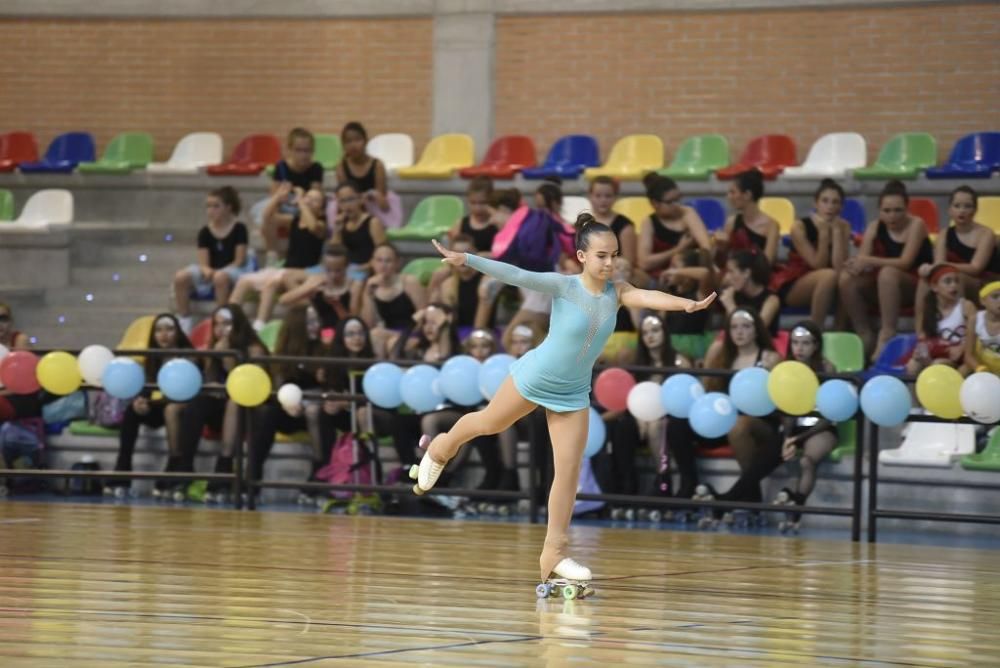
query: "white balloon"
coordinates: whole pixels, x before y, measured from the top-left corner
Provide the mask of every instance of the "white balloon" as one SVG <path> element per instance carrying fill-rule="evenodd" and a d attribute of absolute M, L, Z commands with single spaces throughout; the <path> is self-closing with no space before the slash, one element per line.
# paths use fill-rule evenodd
<path fill-rule="evenodd" d="M 82 350 L 78 356 L 78 367 L 81 375 L 87 384 L 98 386 L 102 386 L 101 380 L 106 367 L 110 363 L 114 356 L 111 350 L 104 346 L 98 345 L 89 345 Z"/>
<path fill-rule="evenodd" d="M 627 398 L 627 407 L 629 411 L 638 421 L 655 421 L 667 414 L 661 400 L 661 384 L 649 381 L 637 383 L 630 391 Z"/>
<path fill-rule="evenodd" d="M 278 391 L 277 396 L 278 402 L 285 408 L 294 408 L 299 406 L 302 402 L 303 394 L 301 388 L 295 384 L 288 383 L 281 386 Z"/>
<path fill-rule="evenodd" d="M 981 423 L 990 424 L 1000 421 L 1000 378 L 995 374 L 987 372 L 979 372 L 971 375 L 964 380 L 960 392 L 960 403 L 965 413 L 973 419 Z"/>

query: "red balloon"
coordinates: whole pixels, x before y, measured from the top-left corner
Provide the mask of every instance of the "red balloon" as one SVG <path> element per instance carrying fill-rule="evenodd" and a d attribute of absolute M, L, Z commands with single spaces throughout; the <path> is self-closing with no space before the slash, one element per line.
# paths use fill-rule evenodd
<path fill-rule="evenodd" d="M 627 398 L 630 391 L 637 383 L 631 373 L 619 368 L 611 368 L 603 371 L 597 376 L 594 386 L 594 393 L 598 402 L 607 409 L 612 411 L 625 410 L 627 406 Z"/>
<path fill-rule="evenodd" d="M 8 390 L 15 394 L 31 394 L 39 391 L 41 387 L 36 376 L 36 369 L 39 359 L 35 354 L 27 351 L 15 351 L 0 360 L 0 380 Z"/>

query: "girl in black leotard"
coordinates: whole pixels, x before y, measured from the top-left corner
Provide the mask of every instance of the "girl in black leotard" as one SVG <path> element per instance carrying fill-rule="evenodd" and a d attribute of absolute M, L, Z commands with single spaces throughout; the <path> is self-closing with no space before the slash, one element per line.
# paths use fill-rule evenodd
<path fill-rule="evenodd" d="M 387 196 L 387 179 L 385 167 L 379 159 L 369 156 L 366 152 L 368 136 L 364 127 L 359 122 L 348 122 L 341 131 L 341 138 L 344 154 L 342 161 L 338 164 L 336 172 L 338 184 L 352 182 L 363 197 L 374 201 L 380 211 L 387 212 L 390 208 Z"/>
<path fill-rule="evenodd" d="M 764 254 L 770 265 L 775 263 L 780 235 L 780 229 L 777 222 L 759 209 L 758 203 L 764 193 L 763 178 L 758 170 L 750 170 L 739 175 L 730 184 L 727 193 L 727 198 L 731 207 L 736 213 L 728 218 L 722 230 L 716 232 L 715 239 L 720 255 L 720 266 L 724 263 L 727 253 L 738 250 L 751 250 L 755 248 Z"/>
<path fill-rule="evenodd" d="M 385 227 L 378 218 L 367 213 L 362 204 L 358 188 L 351 181 L 339 185 L 336 192 L 338 211 L 331 243 L 342 245 L 347 249 L 348 263 L 348 276 L 349 280 L 364 281 L 371 272 L 371 261 L 375 248 L 386 241 Z"/>
<path fill-rule="evenodd" d="M 385 243 L 377 247 L 372 255 L 373 275 L 365 281 L 360 300 L 360 314 L 371 329 L 371 335 L 377 358 L 385 358 L 402 332 L 413 326 L 413 314 L 426 305 L 426 292 L 416 276 L 399 274 L 399 254 L 393 245 Z"/>
<path fill-rule="evenodd" d="M 839 278 L 839 291 L 856 332 L 865 344 L 865 350 L 875 359 L 887 341 L 895 336 L 901 308 L 914 303 L 918 267 L 934 260 L 924 220 L 906 213 L 909 200 L 905 185 L 894 179 L 886 184 L 879 197 L 879 218 L 871 223 L 866 229 L 858 255 L 848 259 Z M 881 327 L 876 341 L 868 310 L 873 297 L 877 297 L 881 321 Z"/>
<path fill-rule="evenodd" d="M 675 182 L 667 177 L 656 177 L 648 179 L 647 196 L 654 211 L 641 225 L 637 249 L 640 268 L 654 278 L 659 278 L 662 272 L 670 266 L 673 256 L 680 254 L 691 248 L 712 249 L 711 239 L 702 220 L 693 208 L 681 204 L 681 193 Z"/>
<path fill-rule="evenodd" d="M 779 298 L 767 288 L 770 276 L 770 268 L 762 254 L 745 250 L 741 250 L 729 255 L 725 281 L 726 287 L 722 290 L 719 300 L 728 315 L 738 308 L 751 308 L 758 313 L 769 330 L 772 337 L 776 335 L 778 331 L 780 304 Z"/>
<path fill-rule="evenodd" d="M 637 236 L 635 222 L 613 210 L 613 206 L 618 195 L 619 188 L 615 180 L 607 176 L 598 176 L 590 183 L 588 194 L 592 214 L 597 221 L 608 226 L 618 239 L 619 247 L 619 256 L 627 260 L 633 268 L 633 282 L 638 285 L 645 283 L 645 274 L 641 277 L 637 276 L 638 266 Z"/>

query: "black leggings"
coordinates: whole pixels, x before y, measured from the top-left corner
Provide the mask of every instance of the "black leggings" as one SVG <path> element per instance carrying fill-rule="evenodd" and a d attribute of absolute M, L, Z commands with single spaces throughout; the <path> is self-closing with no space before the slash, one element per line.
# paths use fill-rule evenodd
<path fill-rule="evenodd" d="M 150 403 L 148 412 L 142 416 L 136 412 L 131 402 L 125 411 L 119 432 L 119 448 L 114 471 L 132 471 L 132 462 L 140 425 L 145 425 L 154 429 L 165 426 L 163 403 Z"/>

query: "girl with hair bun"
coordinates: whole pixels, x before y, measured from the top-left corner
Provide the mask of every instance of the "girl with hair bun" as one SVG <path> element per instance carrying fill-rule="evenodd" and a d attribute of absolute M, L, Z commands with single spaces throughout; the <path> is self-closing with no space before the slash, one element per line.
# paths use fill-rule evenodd
<path fill-rule="evenodd" d="M 416 481 L 414 491 L 420 495 L 432 489 L 448 461 L 454 457 L 462 445 L 476 437 L 498 433 L 540 406 L 545 408 L 553 448 L 554 476 L 549 496 L 547 534 L 539 561 L 542 588 L 549 586 L 551 577 L 570 580 L 582 595 L 588 595 L 591 571 L 569 557 L 568 532 L 589 425 L 591 377 L 594 363 L 614 328 L 619 306 L 657 311 L 684 311 L 690 313 L 707 308 L 715 300 L 715 294 L 697 302 L 611 280 L 619 247 L 611 228 L 596 221 L 590 213 L 582 213 L 576 221 L 575 258 L 582 266 L 582 274 L 566 275 L 553 272 L 537 273 L 470 254 L 457 254 L 434 242 L 444 261 L 456 267 L 465 264 L 509 284 L 542 292 L 554 298 L 549 333 L 543 342 L 511 365 L 510 374 L 485 409 L 464 415 L 450 431 L 439 434 L 431 441 L 425 437 L 420 442 L 427 449 L 419 465 L 410 470 Z"/>

